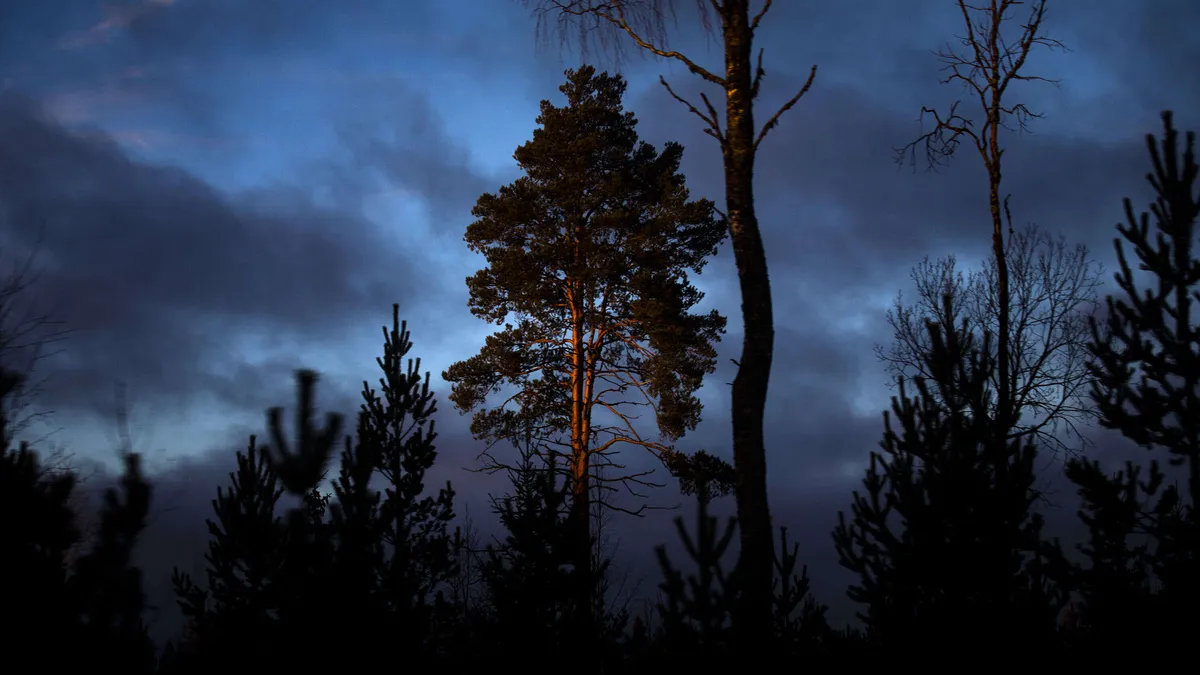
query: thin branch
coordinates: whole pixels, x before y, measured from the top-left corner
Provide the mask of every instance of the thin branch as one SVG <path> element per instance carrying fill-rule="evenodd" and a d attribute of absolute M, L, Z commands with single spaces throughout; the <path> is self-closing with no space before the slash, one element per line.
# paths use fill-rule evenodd
<path fill-rule="evenodd" d="M 675 60 L 681 63 L 693 73 L 712 83 L 725 87 L 726 81 L 693 61 L 680 52 L 656 45 L 644 38 L 632 26 L 625 15 L 624 4 L 620 2 L 595 5 L 589 2 L 581 3 L 575 0 L 554 0 L 551 5 L 563 14 L 577 16 L 590 15 L 605 20 L 628 35 L 641 48 L 662 58 Z M 616 14 L 611 13 L 614 9 Z"/>
<path fill-rule="evenodd" d="M 707 126 L 702 130 L 707 134 L 717 139 L 720 144 L 724 147 L 726 140 L 720 128 L 718 115 L 714 107 L 704 93 L 699 94 L 709 113 L 707 116 L 673 90 L 664 77 L 660 75 L 660 82 L 674 99 L 686 106 L 688 110 L 704 121 Z"/>
<path fill-rule="evenodd" d="M 753 17 L 750 29 L 752 32 L 756 30 L 764 16 L 772 6 L 772 0 L 766 0 L 760 11 Z"/>
<path fill-rule="evenodd" d="M 814 64 L 810 69 L 810 73 L 803 87 L 773 115 L 761 129 L 754 143 L 755 151 L 768 132 L 777 125 L 782 114 L 791 109 L 810 89 L 814 81 L 818 66 Z M 757 93 L 758 83 L 764 73 L 761 67 L 761 50 L 759 60 L 759 69 L 755 76 L 755 82 L 751 90 Z"/>

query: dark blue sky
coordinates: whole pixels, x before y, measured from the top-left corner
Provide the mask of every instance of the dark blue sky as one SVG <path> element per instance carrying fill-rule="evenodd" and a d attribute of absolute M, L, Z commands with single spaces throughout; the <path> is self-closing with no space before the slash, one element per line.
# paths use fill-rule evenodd
<path fill-rule="evenodd" d="M 580 63 L 577 51 L 537 41 L 530 13 L 512 0 L 148 0 L 114 3 L 95 0 L 8 1 L 0 4 L 0 224 L 7 262 L 42 236 L 37 296 L 77 331 L 63 353 L 44 365 L 52 377 L 39 404 L 55 411 L 53 440 L 82 457 L 112 464 L 114 383 L 128 382 L 135 443 L 160 473 L 160 508 L 151 562 L 161 567 L 200 551 L 209 498 L 248 433 L 261 430 L 263 408 L 290 401 L 292 369 L 307 365 L 324 373 L 323 401 L 336 411 L 353 412 L 362 378 L 374 379 L 373 362 L 392 301 L 400 303 L 419 355 L 444 398 L 441 370 L 478 349 L 490 328 L 467 313 L 464 280 L 480 263 L 461 241 L 475 198 L 517 177 L 512 151 L 531 136 L 540 98 L 557 100 L 563 69 Z M 890 337 L 883 315 L 921 257 L 956 253 L 965 264 L 983 259 L 989 244 L 985 184 L 977 158 L 965 153 L 941 173 L 901 170 L 892 163 L 892 149 L 914 138 L 922 104 L 943 106 L 961 93 L 940 84 L 934 50 L 962 31 L 952 0 L 777 1 L 758 36 L 768 70 L 759 116 L 789 97 L 815 62 L 821 67 L 813 89 L 763 143 L 755 183 L 777 307 L 777 353 L 767 414 L 770 479 L 776 520 L 798 534 L 825 599 L 836 600 L 842 585 L 827 534 L 882 432 L 880 414 L 891 392 L 872 347 Z M 1026 135 L 1010 136 L 1005 176 L 1015 218 L 1087 245 L 1112 272 L 1111 242 L 1124 195 L 1146 204 L 1144 133 L 1159 131 L 1159 110 L 1174 108 L 1181 128 L 1197 129 L 1200 4 L 1186 0 L 1051 0 L 1046 30 L 1072 51 L 1034 53 L 1029 70 L 1062 82 L 1016 87 L 1011 94 L 1045 115 Z M 603 69 L 620 66 L 631 82 L 625 105 L 638 115 L 644 140 L 685 144 L 684 170 L 694 194 L 723 202 L 719 152 L 696 119 L 664 93 L 656 78 L 665 74 L 678 92 L 694 97 L 700 82 L 674 63 L 591 55 Z M 681 446 L 729 455 L 728 388 L 740 339 L 736 277 L 727 246 L 700 280 L 707 302 L 731 317 L 720 368 L 702 391 L 706 421 Z M 443 402 L 441 479 L 449 476 L 483 522 L 487 491 L 500 486 L 465 471 L 478 451 L 461 419 Z M 614 525 L 633 574 L 651 572 L 650 545 L 671 538 L 668 513 Z M 685 1 L 673 44 L 718 70 L 720 50 L 701 33 Z M 1093 430 L 1098 449 L 1117 447 L 1111 439 Z M 674 491 L 662 490 L 655 503 L 676 503 Z"/>

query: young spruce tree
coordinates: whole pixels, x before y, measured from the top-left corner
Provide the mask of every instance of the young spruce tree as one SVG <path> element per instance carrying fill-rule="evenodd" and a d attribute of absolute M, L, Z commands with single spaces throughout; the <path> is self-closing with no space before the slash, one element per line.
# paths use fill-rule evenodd
<path fill-rule="evenodd" d="M 103 492 L 96 538 L 90 550 L 75 562 L 73 573 L 67 581 L 67 593 L 81 623 L 77 640 L 71 645 L 81 667 L 88 663 L 104 664 L 105 668 L 127 673 L 153 673 L 156 665 L 155 648 L 147 632 L 142 616 L 146 604 L 141 571 L 132 562 L 134 548 L 145 526 L 151 503 L 152 489 L 141 473 L 139 454 L 127 453 L 123 457 L 125 468 L 117 487 L 107 489 Z"/>
<path fill-rule="evenodd" d="M 694 392 L 715 368 L 715 347 L 726 321 L 715 311 L 697 315 L 690 312 L 703 296 L 687 279 L 700 271 L 727 234 L 711 200 L 691 200 L 679 167 L 683 147 L 669 142 L 661 152 L 636 137 L 634 115 L 622 109 L 625 80 L 586 66 L 566 72 L 565 107 L 543 101 L 532 140 L 516 150 L 515 157 L 525 175 L 494 194 L 481 195 L 465 238 L 471 250 L 483 254 L 487 266 L 467 280 L 472 314 L 505 328 L 488 338 L 479 354 L 451 366 L 442 377 L 454 384 L 451 399 L 462 412 L 475 411 L 472 434 L 493 443 L 518 440 L 533 423 L 537 441 L 557 446 L 554 452 L 566 457 L 571 489 L 571 512 L 575 527 L 573 561 L 581 580 L 591 579 L 593 466 L 622 444 L 643 446 L 665 461 L 678 456 L 671 444 L 699 422 L 701 405 Z M 648 438 L 634 424 L 636 405 L 653 409 L 661 439 Z M 594 588 L 577 588 L 578 619 L 592 620 Z M 506 385 L 517 393 L 489 409 L 481 406 Z M 636 483 L 642 474 L 622 474 L 604 479 Z"/>
<path fill-rule="evenodd" d="M 138 454 L 123 454 L 125 468 L 116 486 L 104 490 L 99 510 L 98 528 L 87 552 L 71 564 L 68 554 L 82 539 L 70 501 L 77 479 L 72 471 L 46 472 L 26 442 L 12 452 L 7 398 L 19 392 L 22 376 L 0 368 L 0 546 L 0 606 L 11 623 L 5 627 L 0 663 L 4 670 L 27 671 L 35 662 L 41 670 L 78 671 L 87 668 L 116 670 L 127 673 L 154 673 L 156 666 L 155 649 L 142 618 L 145 604 L 141 570 L 132 564 L 132 554 L 150 511 L 152 488 L 142 475 Z"/>
<path fill-rule="evenodd" d="M 433 495 L 425 495 L 424 475 L 437 459 L 432 415 L 436 410 L 427 375 L 419 375 L 420 361 L 403 363 L 412 343 L 394 305 L 392 329 L 384 328 L 384 355 L 376 361 L 383 372 L 379 394 L 365 381 L 355 440 L 346 436 L 331 494 L 317 492 L 340 432 L 341 418 L 331 413 L 322 429 L 313 424 L 316 373 L 299 371 L 298 450 L 290 451 L 281 425 L 282 409 L 274 408 L 267 415 L 274 448 L 258 449 L 252 440 L 228 492 L 219 492 L 214 505 L 218 521 L 208 523 L 214 538 L 209 552 L 208 588 L 200 589 L 182 574 L 175 577 L 181 604 L 192 619 L 193 643 L 189 672 L 207 672 L 202 665 L 235 656 L 242 667 L 268 659 L 277 668 L 331 666 L 362 668 L 398 657 L 415 664 L 435 656 L 436 590 L 453 573 L 456 536 L 447 530 L 454 516 L 450 484 Z M 283 519 L 275 514 L 276 503 L 285 491 L 301 501 Z M 383 492 L 371 484 L 381 477 Z"/>
<path fill-rule="evenodd" d="M 885 432 L 880 451 L 872 452 L 862 493 L 854 492 L 852 521 L 841 512 L 833 537 L 841 564 L 860 578 L 848 591 L 850 599 L 867 606 L 861 617 L 874 644 L 892 654 L 914 654 L 952 644 L 995 648 L 1014 643 L 1027 648 L 1052 627 L 1053 606 L 1033 563 L 1041 550 L 1041 516 L 1031 512 L 1036 450 L 1031 440 L 1012 439 L 1003 455 L 995 456 L 988 414 L 990 361 L 987 357 L 990 333 L 985 333 L 983 349 L 975 349 L 970 331 L 931 322 L 928 326 L 932 346 L 925 366 L 934 379 L 914 378 L 918 396 L 909 399 L 901 377 L 899 397 L 893 397 L 892 411 L 901 428 L 894 431 L 889 413 L 884 412 Z"/>
<path fill-rule="evenodd" d="M 412 346 L 406 323 L 399 320 L 399 306 L 394 304 L 392 329 L 384 328 L 384 354 L 375 360 L 382 372 L 378 393 L 364 381 L 358 430 L 359 460 L 367 463 L 361 487 L 364 499 L 378 500 L 365 484 L 371 469 L 383 480 L 384 490 L 374 514 L 385 555 L 381 567 L 375 570 L 386 609 L 392 618 L 390 639 L 414 654 L 432 650 L 435 624 L 449 608 L 442 604 L 438 593 L 457 569 L 456 549 L 461 545 L 461 531 L 449 527 L 455 516 L 453 504 L 455 493 L 449 481 L 432 495 L 426 492 L 425 477 L 437 460 L 435 421 L 436 399 L 430 388 L 430 373 L 420 374 L 420 359 L 404 361 Z M 338 502 L 346 501 L 339 492 Z"/>
<path fill-rule="evenodd" d="M 0 542 L 5 553 L 0 556 L 0 603 L 12 620 L 6 628 L 4 649 L 0 656 L 5 666 L 37 662 L 51 668 L 66 666 L 61 642 L 75 639 L 77 613 L 70 604 L 66 591 L 66 581 L 69 571 L 68 553 L 82 537 L 69 501 L 77 483 L 73 472 L 46 474 L 35 451 L 24 442 L 14 449 L 6 413 L 10 397 L 19 389 L 21 377 L 12 371 L 0 370 Z"/>
<path fill-rule="evenodd" d="M 285 589 L 280 588 L 279 570 L 284 563 L 283 539 L 286 533 L 282 521 L 276 513 L 276 505 L 284 490 L 252 435 L 247 450 L 236 455 L 237 469 L 229 474 L 231 483 L 227 488 L 219 488 L 212 504 L 216 519 L 205 520 L 210 537 L 206 558 L 206 586 L 197 585 L 188 574 L 176 568 L 172 578 L 179 605 L 188 624 L 189 639 L 183 650 L 188 658 L 185 670 L 201 673 L 236 656 L 243 664 L 250 660 L 257 666 L 269 665 L 277 638 L 277 626 L 271 615 L 277 611 Z"/>
<path fill-rule="evenodd" d="M 569 517 L 569 484 L 556 469 L 554 456 L 539 452 L 531 438 L 518 446 L 519 462 L 509 473 L 511 493 L 491 499 L 492 507 L 506 533 L 504 540 L 487 546 L 482 575 L 487 592 L 491 621 L 489 652 L 508 666 L 521 667 L 535 652 L 553 663 L 569 655 L 569 637 L 563 629 L 570 618 L 573 598 L 572 581 L 572 532 Z"/>
<path fill-rule="evenodd" d="M 1123 200 L 1127 224 L 1117 224 L 1118 232 L 1133 248 L 1142 270 L 1153 275 L 1152 288 L 1140 291 L 1120 238 L 1113 240 L 1121 271 L 1115 278 L 1125 298 L 1107 297 L 1108 317 L 1103 327 L 1092 321 L 1093 395 L 1103 427 L 1114 429 L 1147 450 L 1166 450 L 1169 464 L 1182 469 L 1187 487 L 1164 486 L 1164 472 L 1155 458 L 1150 461 L 1147 481 L 1142 481 L 1134 464 L 1110 477 L 1097 462 L 1077 461 L 1067 468 L 1085 502 L 1081 514 L 1093 535 L 1084 551 L 1090 564 L 1078 571 L 1085 603 L 1081 619 L 1091 630 L 1094 646 L 1107 648 L 1156 647 L 1159 654 L 1184 653 L 1193 642 L 1197 623 L 1193 616 L 1200 593 L 1196 570 L 1200 562 L 1200 410 L 1200 330 L 1192 304 L 1200 299 L 1200 262 L 1195 253 L 1200 199 L 1194 133 L 1188 132 L 1182 152 L 1169 110 L 1162 114 L 1164 133 L 1160 143 L 1150 134 L 1146 139 L 1154 170 L 1146 177 L 1157 195 L 1149 213 L 1135 214 L 1131 200 Z M 1148 539 L 1149 544 L 1133 544 L 1134 534 Z"/>

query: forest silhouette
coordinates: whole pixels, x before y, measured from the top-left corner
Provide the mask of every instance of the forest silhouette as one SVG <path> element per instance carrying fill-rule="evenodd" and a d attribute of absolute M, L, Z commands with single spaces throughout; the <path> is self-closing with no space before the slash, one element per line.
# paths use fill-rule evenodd
<path fill-rule="evenodd" d="M 740 525 L 709 514 L 712 503 L 739 490 L 737 468 L 706 452 L 684 453 L 672 444 L 699 423 L 702 408 L 694 393 L 713 366 L 724 317 L 689 312 L 703 295 L 689 281 L 728 234 L 726 218 L 709 200 L 691 200 L 678 169 L 682 146 L 653 147 L 636 139 L 636 118 L 621 107 L 624 80 L 587 66 L 568 71 L 562 107 L 544 101 L 533 139 L 516 152 L 523 177 L 479 199 L 466 241 L 488 264 L 468 281 L 472 313 L 505 329 L 490 336 L 478 355 L 451 367 L 449 398 L 461 412 L 474 412 L 472 431 L 510 488 L 490 500 L 504 535 L 482 549 L 462 530 L 452 485 L 428 486 L 425 476 L 437 463 L 436 397 L 396 305 L 384 331 L 377 383 L 363 382 L 361 406 L 353 425 L 332 413 L 316 420 L 319 377 L 310 369 L 296 372 L 296 401 L 268 411 L 263 436 L 251 436 L 226 484 L 215 489 L 203 576 L 176 571 L 171 580 L 187 629 L 167 644 L 155 644 L 146 628 L 146 581 L 132 558 L 156 496 L 137 454 L 126 451 L 121 481 L 104 492 L 94 528 L 84 528 L 76 500 L 79 479 L 70 468 L 51 467 L 20 435 L 0 404 L 0 609 L 0 666 L 5 672 L 103 670 L 131 673 L 450 667 L 589 673 L 722 669 L 753 663 L 778 665 L 991 661 L 1024 665 L 1062 657 L 1091 662 L 1118 656 L 1188 659 L 1200 595 L 1200 333 L 1190 308 L 1200 297 L 1195 224 L 1200 211 L 1194 133 L 1180 134 L 1165 111 L 1161 137 L 1147 136 L 1155 201 L 1142 213 L 1126 198 L 1116 241 L 1118 288 L 1084 337 L 1088 413 L 1149 452 L 1115 474 L 1082 452 L 1048 464 L 1046 437 L 1017 429 L 1011 405 L 996 402 L 1017 388 L 995 370 L 1011 366 L 989 321 L 961 318 L 966 295 L 947 291 L 934 311 L 919 317 L 925 333 L 911 358 L 918 374 L 902 374 L 860 488 L 830 534 L 841 564 L 856 577 L 846 594 L 860 608 L 856 625 L 835 627 L 811 592 L 803 548 L 775 529 L 773 574 L 767 581 L 725 559 Z M 610 455 L 634 445 L 650 451 L 695 504 L 675 524 L 689 561 L 674 560 L 659 546 L 658 604 L 644 615 L 612 601 L 609 563 L 594 528 L 612 483 L 650 485 L 642 474 L 612 475 Z M 1087 541 L 1073 552 L 1046 534 L 1036 506 L 1040 473 L 1062 470 L 1077 489 Z M 770 586 L 770 626 L 750 642 L 737 630 L 746 592 Z M 634 389 L 651 402 L 661 441 L 644 441 L 622 415 Z M 0 403 L 18 399 L 26 376 L 8 368 L 0 377 Z M 1182 468 L 1184 485 L 1168 481 L 1166 466 Z"/>

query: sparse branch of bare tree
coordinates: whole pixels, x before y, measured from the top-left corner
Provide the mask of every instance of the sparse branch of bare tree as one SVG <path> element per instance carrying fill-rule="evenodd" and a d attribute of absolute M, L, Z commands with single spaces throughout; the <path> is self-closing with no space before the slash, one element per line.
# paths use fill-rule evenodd
<path fill-rule="evenodd" d="M 1001 26 L 1010 19 L 1009 13 L 1014 8 L 1028 3 L 1018 0 L 989 0 L 987 6 L 972 6 L 961 0 L 956 0 L 967 33 L 957 38 L 960 44 L 969 50 L 966 54 L 950 46 L 934 52 L 947 75 L 941 80 L 942 84 L 961 83 L 976 99 L 985 116 L 984 124 L 977 130 L 972 119 L 957 112 L 961 101 L 953 102 L 944 116 L 934 108 L 922 107 L 920 119 L 923 124 L 930 116 L 934 123 L 931 129 L 896 151 L 897 162 L 911 161 L 915 167 L 917 147 L 923 147 L 927 165 L 930 169 L 945 165 L 964 137 L 969 140 L 988 167 L 998 160 L 1003 150 L 993 146 L 992 139 L 998 129 L 1014 130 L 1005 123 L 1010 118 L 1016 119 L 1016 129 L 1027 132 L 1029 120 L 1042 117 L 1021 103 L 1005 104 L 1002 98 L 1014 81 L 1036 81 L 1058 85 L 1057 80 L 1022 72 L 1034 46 L 1066 50 L 1065 44 L 1040 33 L 1046 13 L 1046 0 L 1035 0 L 1025 23 L 1021 24 L 1021 33 L 1015 41 L 1006 41 Z M 983 14 L 981 19 L 974 18 L 972 12 Z"/>
<path fill-rule="evenodd" d="M 1007 252 L 1011 275 L 1009 379 L 1013 383 L 1015 424 L 1007 437 L 1034 436 L 1040 445 L 1068 455 L 1086 447 L 1089 442 L 1077 426 L 1095 415 L 1085 399 L 1089 383 L 1086 346 L 1089 339 L 1088 320 L 1098 308 L 1097 290 L 1103 270 L 1083 245 L 1069 246 L 1064 237 L 1054 237 L 1031 223 L 1008 239 Z M 893 331 L 893 342 L 887 349 L 877 344 L 876 355 L 885 362 L 893 383 L 896 376 L 933 378 L 924 363 L 931 346 L 926 321 L 956 327 L 965 319 L 978 344 L 984 331 L 996 332 L 998 315 L 998 276 L 994 259 L 983 260 L 981 267 L 964 276 L 952 255 L 933 261 L 927 258 L 911 271 L 918 297 L 908 304 L 901 293 L 886 318 Z M 944 316 L 942 296 L 951 293 L 956 316 Z M 993 390 L 998 388 L 998 374 L 991 375 Z"/>
<path fill-rule="evenodd" d="M 707 125 L 702 131 L 716 139 L 724 147 L 726 140 L 722 133 L 717 113 L 705 94 L 701 92 L 700 96 L 708 111 L 707 115 L 699 110 L 692 104 L 674 91 L 665 79 L 660 75 L 660 82 L 673 98 L 687 107 L 690 111 L 701 119 Z"/>
<path fill-rule="evenodd" d="M 580 49 L 586 55 L 589 43 L 595 41 L 603 47 L 612 49 L 619 60 L 623 53 L 620 41 L 613 39 L 616 35 L 624 35 L 633 40 L 641 50 L 659 57 L 677 61 L 705 80 L 724 87 L 724 79 L 697 64 L 684 54 L 669 48 L 667 44 L 667 20 L 669 15 L 673 22 L 676 18 L 673 3 L 648 0 L 521 0 L 526 7 L 533 6 L 538 22 L 537 31 L 545 37 L 546 17 L 555 15 L 559 36 L 565 41 L 572 23 L 577 23 Z M 698 0 L 697 5 L 705 30 L 711 30 L 711 22 L 705 2 Z M 713 6 L 719 14 L 721 8 L 713 2 Z"/>
<path fill-rule="evenodd" d="M 817 65 L 813 65 L 805 82 L 798 92 L 778 109 L 775 113 L 759 131 L 753 145 L 754 150 L 757 150 L 759 145 L 770 130 L 777 126 L 782 115 L 796 105 L 799 101 L 810 89 L 815 79 L 817 71 Z M 761 52 L 760 50 L 759 63 L 752 88 L 752 98 L 758 95 L 759 83 L 765 73 L 761 65 Z"/>
<path fill-rule="evenodd" d="M 9 421 L 7 431 L 10 437 L 26 431 L 37 421 L 46 422 L 53 413 L 48 410 L 31 410 L 48 377 L 37 372 L 39 364 L 58 353 L 57 346 L 68 338 L 72 331 L 64 323 L 39 307 L 38 299 L 32 292 L 39 278 L 36 265 L 42 234 L 30 250 L 3 261 L 4 275 L 0 280 L 0 366 L 21 376 L 20 388 L 4 400 L 4 414 Z M 43 459 L 41 466 L 48 472 L 64 470 L 70 465 L 71 456 L 60 448 L 54 448 Z M 45 438 L 30 440 L 33 446 Z"/>
<path fill-rule="evenodd" d="M 1015 118 L 1019 129 L 1025 130 L 1027 121 L 1038 116 L 1020 103 L 1006 103 L 1005 96 L 1014 81 L 1051 81 L 1022 72 L 1033 47 L 1063 48 L 1061 42 L 1045 37 L 1042 28 L 1046 13 L 1046 0 L 1033 0 L 1028 17 L 1015 40 L 1008 40 L 1003 26 L 1011 21 L 1013 9 L 1026 3 L 1019 0 L 990 0 L 982 6 L 970 5 L 964 0 L 955 0 L 966 34 L 957 38 L 963 50 L 948 47 L 935 53 L 948 73 L 941 83 L 962 83 L 975 97 L 984 121 L 979 126 L 969 117 L 958 112 L 959 102 L 955 102 L 944 116 L 935 109 L 923 106 L 920 120 L 923 127 L 927 116 L 932 116 L 935 123 L 932 130 L 920 134 L 916 140 L 897 150 L 896 161 L 901 164 L 910 156 L 915 168 L 916 147 L 923 146 L 928 167 L 932 169 L 948 161 L 964 139 L 968 139 L 977 151 L 988 176 L 988 202 L 991 225 L 991 250 L 995 268 L 996 402 L 992 423 L 994 457 L 1007 456 L 1007 439 L 1011 431 L 1020 426 L 1022 401 L 1013 379 L 1011 296 L 1009 264 L 1003 226 L 1007 217 L 1012 231 L 1008 196 L 1002 196 L 1002 159 L 1004 152 L 999 133 L 1008 119 Z M 996 465 L 1002 481 L 1008 470 L 1005 462 Z"/>

